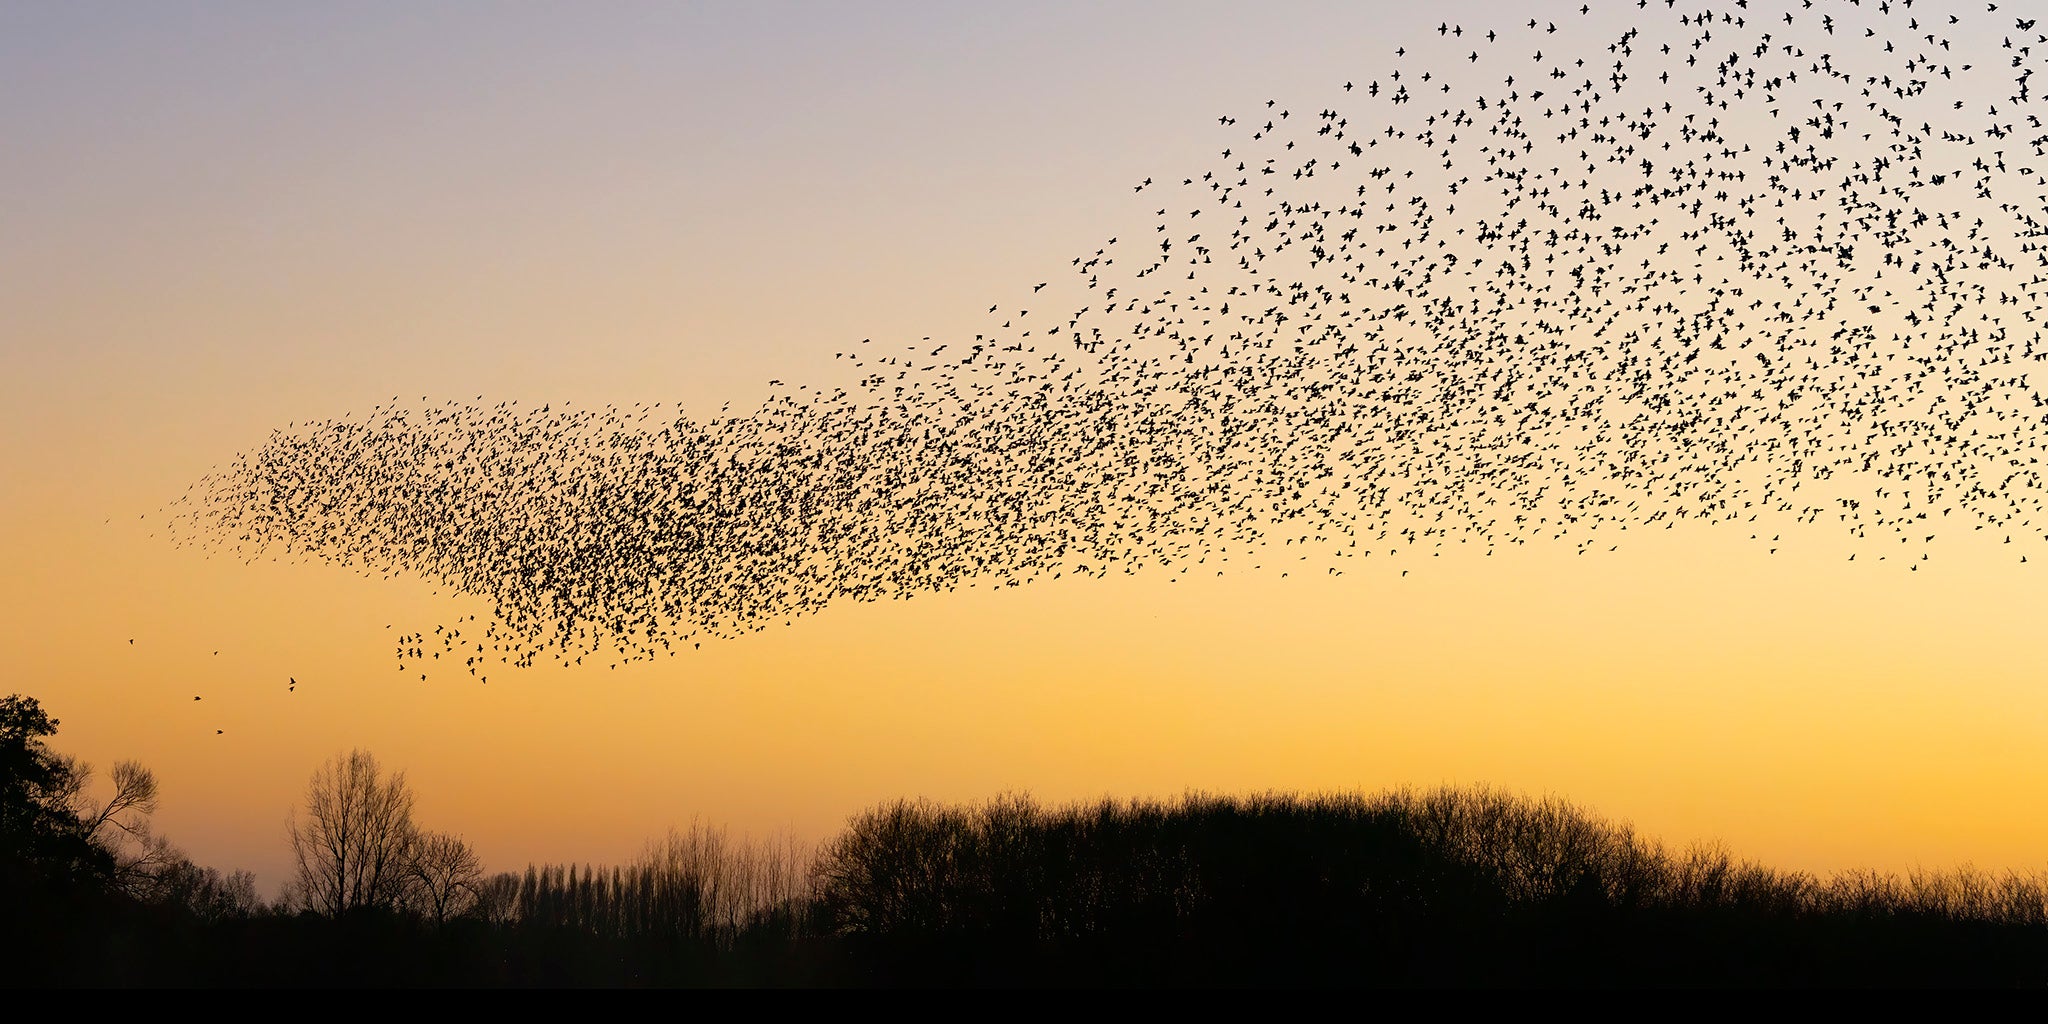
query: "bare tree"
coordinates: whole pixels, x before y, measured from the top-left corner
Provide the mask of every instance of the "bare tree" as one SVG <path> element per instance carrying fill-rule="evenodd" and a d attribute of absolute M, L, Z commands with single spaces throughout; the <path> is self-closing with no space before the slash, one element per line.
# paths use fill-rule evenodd
<path fill-rule="evenodd" d="M 474 913 L 485 922 L 496 925 L 511 923 L 516 920 L 519 906 L 520 876 L 511 872 L 501 872 L 486 879 L 477 887 Z"/>
<path fill-rule="evenodd" d="M 129 895 L 144 899 L 154 884 L 154 875 L 181 856 L 164 838 L 152 834 L 150 818 L 158 807 L 159 786 L 153 773 L 135 760 L 117 761 L 110 775 L 115 791 L 104 803 L 96 806 L 85 796 L 84 788 L 92 773 L 91 765 L 78 764 L 75 776 L 80 786 L 70 799 L 85 840 L 106 851 L 114 860 L 113 884 Z"/>
<path fill-rule="evenodd" d="M 418 833 L 409 848 L 406 874 L 414 903 L 438 925 L 450 918 L 462 915 L 477 905 L 484 878 L 481 863 L 472 849 L 459 837 L 444 833 Z"/>
<path fill-rule="evenodd" d="M 214 868 L 201 866 L 160 839 L 152 839 L 152 845 L 161 847 L 152 867 L 134 877 L 126 886 L 131 895 L 148 903 L 181 907 L 202 921 L 215 922 L 231 918 L 246 919 L 262 912 L 262 902 L 255 889 L 254 876 L 245 870 L 225 874 Z"/>
<path fill-rule="evenodd" d="M 295 875 L 289 890 L 302 907 L 334 917 L 358 909 L 395 906 L 405 895 L 411 851 L 417 835 L 411 818 L 414 798 L 401 771 L 384 778 L 374 757 L 367 751 L 355 750 L 345 755 L 337 754 L 314 773 L 307 790 L 304 822 L 295 813 L 287 824 L 295 862 Z"/>
<path fill-rule="evenodd" d="M 149 832 L 148 817 L 156 811 L 158 800 L 158 784 L 152 772 L 136 761 L 124 760 L 116 763 L 110 775 L 116 792 L 98 809 L 80 800 L 78 815 L 87 840 L 119 845 L 112 837 L 103 838 L 102 833 L 109 826 L 138 841 L 147 839 Z M 90 779 L 91 765 L 80 765 L 77 773 L 82 783 Z"/>

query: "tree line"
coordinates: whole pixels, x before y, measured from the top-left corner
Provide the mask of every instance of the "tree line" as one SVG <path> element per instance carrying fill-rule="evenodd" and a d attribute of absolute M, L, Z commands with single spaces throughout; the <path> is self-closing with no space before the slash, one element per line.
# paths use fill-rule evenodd
<path fill-rule="evenodd" d="M 1185 797 L 1045 806 L 1019 794 L 965 806 L 906 799 L 867 809 L 815 849 L 785 836 L 758 842 L 698 823 L 669 831 L 624 865 L 538 864 L 490 875 L 464 839 L 417 825 L 409 782 L 362 750 L 337 755 L 317 767 L 285 830 L 293 869 L 277 901 L 258 900 L 252 876 L 198 867 L 148 827 L 158 784 L 140 764 L 118 763 L 105 798 L 91 798 L 93 771 L 47 747 L 57 725 L 31 697 L 0 701 L 0 921 L 12 934 L 42 937 L 30 954 L 0 961 L 17 984 L 739 985 L 1955 985 L 2048 985 L 2048 873 L 1847 872 L 1825 877 L 1775 870 L 1710 845 L 1677 850 L 1557 799 L 1534 800 L 1490 789 Z"/>

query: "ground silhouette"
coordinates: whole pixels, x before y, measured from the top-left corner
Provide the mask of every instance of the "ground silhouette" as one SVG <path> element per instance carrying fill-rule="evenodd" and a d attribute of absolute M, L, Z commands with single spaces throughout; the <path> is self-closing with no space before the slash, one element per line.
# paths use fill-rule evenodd
<path fill-rule="evenodd" d="M 9 698 L 1 762 L 0 927 L 31 940 L 0 961 L 0 981 L 12 986 L 1081 986 L 1288 987 L 2039 986 L 2048 983 L 2048 876 L 1995 876 L 1968 870 L 1897 877 L 1856 871 L 1827 878 L 1774 870 L 1707 846 L 1678 852 L 1556 798 L 1532 799 L 1486 788 L 1370 793 L 1205 795 L 1047 807 L 1016 794 L 969 806 L 902 800 L 865 810 L 820 846 L 735 839 L 702 824 L 670 832 L 630 866 L 538 865 L 484 879 L 472 871 L 424 901 L 401 895 L 336 911 L 303 896 L 264 906 L 249 887 L 179 858 L 146 865 L 116 846 L 79 847 L 80 805 L 54 799 L 47 779 L 62 759 L 41 742 L 56 726 L 30 698 Z"/>

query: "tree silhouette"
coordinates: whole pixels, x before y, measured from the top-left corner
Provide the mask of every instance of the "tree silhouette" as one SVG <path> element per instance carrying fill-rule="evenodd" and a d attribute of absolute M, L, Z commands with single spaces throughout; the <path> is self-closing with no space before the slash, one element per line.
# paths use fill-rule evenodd
<path fill-rule="evenodd" d="M 111 852 L 92 841 L 95 829 L 88 829 L 77 813 L 91 768 L 50 750 L 44 739 L 55 734 L 60 723 L 45 712 L 35 698 L 15 694 L 0 700 L 0 861 L 5 863 L 8 883 L 34 883 L 39 881 L 102 879 L 112 874 L 115 865 Z"/>
<path fill-rule="evenodd" d="M 86 836 L 98 842 L 110 826 L 125 836 L 138 840 L 146 840 L 149 835 L 148 816 L 156 811 L 159 786 L 153 773 L 136 761 L 124 760 L 116 763 L 111 775 L 116 791 L 105 803 L 96 808 L 86 804 L 79 805 L 77 815 Z M 89 780 L 90 766 L 80 766 L 77 773 Z"/>
<path fill-rule="evenodd" d="M 110 775 L 115 790 L 104 802 L 96 805 L 83 794 L 84 787 L 90 783 L 92 768 L 88 763 L 75 766 L 74 774 L 79 791 L 71 798 L 71 807 L 86 842 L 106 852 L 114 861 L 112 880 L 116 887 L 132 896 L 149 901 L 158 890 L 158 876 L 184 856 L 166 839 L 153 834 L 150 819 L 157 807 L 159 789 L 155 774 L 138 762 L 125 759 L 116 763 Z"/>
<path fill-rule="evenodd" d="M 304 821 L 295 813 L 287 824 L 295 868 L 287 897 L 299 907 L 335 917 L 359 910 L 396 907 L 408 891 L 411 850 L 416 838 L 412 817 L 414 798 L 401 771 L 384 777 L 373 755 L 360 749 L 336 755 L 314 772 L 307 788 Z"/>
<path fill-rule="evenodd" d="M 405 874 L 413 903 L 439 925 L 477 905 L 485 881 L 481 862 L 472 849 L 459 837 L 443 833 L 417 833 L 407 852 Z"/>

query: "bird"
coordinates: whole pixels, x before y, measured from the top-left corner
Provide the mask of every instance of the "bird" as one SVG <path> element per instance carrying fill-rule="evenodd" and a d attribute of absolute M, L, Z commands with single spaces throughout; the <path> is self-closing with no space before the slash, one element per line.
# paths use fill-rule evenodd
<path fill-rule="evenodd" d="M 2012 65 L 1986 12 L 1886 5 L 1856 15 L 1874 34 L 1834 33 L 1834 14 L 1763 0 L 1711 15 L 1621 0 L 1616 18 L 1475 25 L 1465 54 L 1398 40 L 1393 62 L 1331 75 L 1302 99 L 1263 96 L 1266 118 L 1189 126 L 1226 135 L 1185 167 L 1157 168 L 1133 189 L 1153 197 L 1053 268 L 962 304 L 987 316 L 955 338 L 861 339 L 834 354 L 845 381 L 801 387 L 775 377 L 759 406 L 692 413 L 648 405 L 390 400 L 364 413 L 299 421 L 217 465 L 165 508 L 172 542 L 242 559 L 306 559 L 374 577 L 424 576 L 487 603 L 491 616 L 398 636 L 397 663 L 571 667 L 608 649 L 632 663 L 735 639 L 840 605 L 1117 575 L 1267 572 L 1279 550 L 1364 586 L 1428 571 L 1414 555 L 1547 544 L 1596 558 L 1622 529 L 1740 530 L 1772 556 L 1836 530 L 1860 551 L 1939 550 L 1939 540 L 1981 526 L 2026 547 L 2046 541 L 2041 325 L 2048 270 L 2038 170 L 2020 155 L 2042 145 L 2028 55 Z"/>

